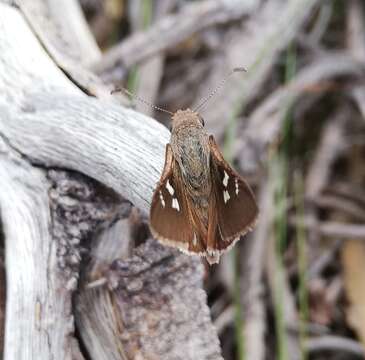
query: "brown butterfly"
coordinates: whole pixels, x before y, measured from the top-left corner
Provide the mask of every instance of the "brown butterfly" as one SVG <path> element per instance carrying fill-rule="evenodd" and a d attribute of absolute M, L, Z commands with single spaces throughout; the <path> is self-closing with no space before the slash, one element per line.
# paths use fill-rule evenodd
<path fill-rule="evenodd" d="M 160 180 L 153 195 L 150 212 L 150 226 L 153 236 L 164 244 L 176 247 L 189 254 L 196 254 L 205 257 L 210 264 L 217 263 L 222 252 L 226 251 L 232 247 L 239 238 L 254 227 L 258 216 L 258 208 L 252 191 L 244 179 L 230 167 L 223 157 L 213 137 L 208 135 L 205 131 L 203 118 L 197 112 L 219 89 L 234 72 L 247 71 L 243 68 L 235 68 L 224 78 L 216 89 L 206 98 L 201 103 L 195 111 L 189 110 L 178 110 L 175 114 L 158 107 L 137 96 L 126 89 L 116 89 L 111 93 L 122 91 L 142 102 L 158 110 L 172 115 L 172 123 L 171 142 L 166 145 L 165 164 Z"/>
<path fill-rule="evenodd" d="M 252 191 L 244 179 L 230 167 L 223 157 L 213 137 L 208 135 L 204 129 L 204 122 L 202 118 L 197 112 L 188 109 L 177 111 L 172 117 L 172 124 L 171 141 L 166 146 L 165 163 L 162 175 L 153 196 L 150 213 L 150 226 L 153 236 L 164 244 L 176 247 L 189 254 L 196 254 L 205 257 L 210 264 L 217 263 L 222 252 L 226 251 L 233 246 L 240 237 L 252 229 L 255 225 L 258 214 L 258 208 Z"/>

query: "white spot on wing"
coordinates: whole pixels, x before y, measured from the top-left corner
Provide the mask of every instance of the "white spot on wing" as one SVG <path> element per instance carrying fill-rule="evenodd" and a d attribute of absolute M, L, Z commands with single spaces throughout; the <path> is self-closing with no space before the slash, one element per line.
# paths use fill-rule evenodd
<path fill-rule="evenodd" d="M 177 199 L 178 198 L 173 198 L 172 201 L 172 208 L 177 209 L 175 210 L 180 211 L 179 203 Z"/>
<path fill-rule="evenodd" d="M 224 199 L 224 203 L 228 203 L 227 202 L 230 198 L 230 196 L 227 190 L 224 190 L 223 195 Z"/>
<path fill-rule="evenodd" d="M 228 184 L 229 177 L 226 171 L 224 169 L 224 175 L 223 184 L 226 188 Z"/>
<path fill-rule="evenodd" d="M 239 192 L 238 182 L 238 180 L 236 177 L 235 182 L 235 192 L 237 196 Z"/>
<path fill-rule="evenodd" d="M 168 179 L 166 184 L 166 188 L 170 194 L 170 195 L 174 195 L 174 189 L 171 185 L 169 181 L 169 179 Z"/>
<path fill-rule="evenodd" d="M 165 202 L 161 191 L 159 191 L 159 195 L 161 203 L 163 208 L 165 207 Z"/>
<path fill-rule="evenodd" d="M 196 246 L 197 244 L 197 237 L 194 231 L 193 244 L 193 246 Z"/>

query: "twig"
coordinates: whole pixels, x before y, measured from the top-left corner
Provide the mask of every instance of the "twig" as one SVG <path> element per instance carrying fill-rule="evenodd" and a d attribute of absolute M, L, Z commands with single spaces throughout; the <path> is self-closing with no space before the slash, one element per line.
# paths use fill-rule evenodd
<path fill-rule="evenodd" d="M 336 240 L 334 244 L 329 247 L 319 256 L 314 260 L 312 262 L 308 270 L 307 275 L 308 279 L 314 279 L 320 276 L 320 275 L 325 268 L 334 261 L 336 253 L 337 253 L 341 246 L 343 242 L 342 238 L 341 240 Z"/>
<path fill-rule="evenodd" d="M 364 64 L 365 64 L 365 30 L 364 7 L 364 3 L 360 0 L 350 0 L 347 8 L 346 29 L 346 36 L 347 44 L 349 51 L 353 57 Z M 357 104 L 359 108 L 364 120 L 365 120 L 365 87 L 362 83 L 361 85 L 354 86 L 350 93 L 353 98 Z"/>
<path fill-rule="evenodd" d="M 290 224 L 296 225 L 299 223 L 306 227 L 308 230 L 315 229 L 320 235 L 335 238 L 340 238 L 347 239 L 345 238 L 361 239 L 365 239 L 365 225 L 359 224 L 340 223 L 333 221 L 324 221 L 317 224 L 313 223 L 310 219 L 305 219 L 304 222 L 297 221 L 296 219 L 290 218 Z"/>
<path fill-rule="evenodd" d="M 221 312 L 214 322 L 214 325 L 217 330 L 218 334 L 221 335 L 227 326 L 231 325 L 234 321 L 235 311 L 234 306 L 230 306 L 225 309 L 225 310 Z"/>
<path fill-rule="evenodd" d="M 365 206 L 362 206 L 350 199 L 348 199 L 338 196 L 328 194 L 330 195 L 321 195 L 312 200 L 316 206 L 327 209 L 334 210 L 345 213 L 352 216 L 352 217 L 361 221 L 365 222 Z"/>
<path fill-rule="evenodd" d="M 332 185 L 326 188 L 326 192 L 339 196 L 346 198 L 358 204 L 362 207 L 365 207 L 365 191 L 363 187 L 359 184 L 357 184 L 353 182 L 337 182 Z"/>
<path fill-rule="evenodd" d="M 245 349 L 247 359 L 254 359 L 261 360 L 265 359 L 265 337 L 266 327 L 264 306 L 263 299 L 263 283 L 264 261 L 267 242 L 270 236 L 273 206 L 267 181 L 262 184 L 259 198 L 260 218 L 260 225 L 246 244 L 246 250 L 242 253 L 247 254 L 246 261 L 242 261 L 242 265 L 243 269 L 241 283 L 241 295 L 243 307 Z"/>
<path fill-rule="evenodd" d="M 326 351 L 337 352 L 339 351 L 349 353 L 356 356 L 363 358 L 365 355 L 364 349 L 362 345 L 356 341 L 342 337 L 338 336 L 330 335 L 327 335 L 316 338 L 312 338 L 308 339 L 306 343 L 307 351 L 311 353 L 316 352 Z"/>
<path fill-rule="evenodd" d="M 365 225 L 353 224 L 344 223 L 330 222 L 321 222 L 319 225 L 319 229 L 320 233 L 324 236 L 332 237 L 345 238 L 361 239 L 365 239 Z"/>
<path fill-rule="evenodd" d="M 291 359 L 296 360 L 300 359 L 300 346 L 298 336 L 287 331 L 291 324 L 298 323 L 298 314 L 296 310 L 296 306 L 294 296 L 290 288 L 287 270 L 284 265 L 281 250 L 278 245 L 279 237 L 283 234 L 278 234 L 277 222 L 282 220 L 278 220 L 277 213 L 278 206 L 284 206 L 283 200 L 281 200 L 280 205 L 273 203 L 276 194 L 275 193 L 279 185 L 277 183 L 281 184 L 282 179 L 272 180 L 276 176 L 270 175 L 268 185 L 268 193 L 267 197 L 271 200 L 266 200 L 271 202 L 270 209 L 267 214 L 268 218 L 266 226 L 271 226 L 266 251 L 266 257 L 265 272 L 267 279 L 273 305 L 275 308 L 275 318 L 277 333 L 277 340 L 279 356 L 286 357 L 289 353 Z M 285 216 L 285 210 L 280 210 L 280 216 Z M 276 164 L 272 166 L 271 171 L 274 171 L 274 167 L 280 161 L 276 159 Z M 280 172 L 275 168 L 278 171 L 276 175 Z"/>
<path fill-rule="evenodd" d="M 365 86 L 361 85 L 357 86 L 355 86 L 350 93 L 355 101 L 360 111 L 364 121 L 365 121 Z"/>
<path fill-rule="evenodd" d="M 331 173 L 331 166 L 338 156 L 345 148 L 344 130 L 344 126 L 349 115 L 347 109 L 338 111 L 337 109 L 334 115 L 330 117 L 322 132 L 321 139 L 315 153 L 315 156 L 310 166 L 306 180 L 305 187 L 306 196 L 309 200 L 316 199 L 324 188 L 327 183 Z"/>
<path fill-rule="evenodd" d="M 329 1 L 326 1 L 321 4 L 319 11 L 318 19 L 311 30 L 307 37 L 308 42 L 314 47 L 315 45 L 319 43 L 326 31 L 329 25 L 332 18 L 333 8 L 333 2 Z"/>
<path fill-rule="evenodd" d="M 359 0 L 349 0 L 347 8 L 346 31 L 346 36 L 347 44 L 350 54 L 356 59 L 361 62 L 365 63 L 365 33 L 364 10 L 364 5 L 363 1 Z"/>
<path fill-rule="evenodd" d="M 332 170 L 332 165 L 345 146 L 344 134 L 344 128 L 348 113 L 346 108 L 335 113 L 327 123 L 322 131 L 321 138 L 316 150 L 314 158 L 311 163 L 308 172 L 305 183 L 305 196 L 310 200 L 318 198 L 318 197 L 328 181 Z M 308 256 L 311 262 L 316 256 L 316 249 L 318 249 L 319 243 L 319 229 L 316 225 L 308 229 L 308 244 L 310 245 L 308 248 Z M 318 223 L 318 209 L 313 206 L 310 202 L 306 209 L 306 217 L 313 224 Z"/>

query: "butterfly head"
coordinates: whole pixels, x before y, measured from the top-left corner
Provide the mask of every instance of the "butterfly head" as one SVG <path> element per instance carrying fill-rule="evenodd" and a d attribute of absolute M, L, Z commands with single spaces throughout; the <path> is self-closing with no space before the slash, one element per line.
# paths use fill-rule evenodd
<path fill-rule="evenodd" d="M 187 110 L 179 110 L 174 113 L 172 117 L 172 131 L 176 131 L 180 129 L 180 128 L 191 127 L 202 129 L 204 126 L 204 121 L 200 114 L 189 109 L 185 109 Z"/>

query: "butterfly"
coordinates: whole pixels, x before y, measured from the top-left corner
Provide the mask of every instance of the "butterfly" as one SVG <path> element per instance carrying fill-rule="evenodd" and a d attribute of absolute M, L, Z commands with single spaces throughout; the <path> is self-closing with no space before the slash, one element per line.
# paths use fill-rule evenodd
<path fill-rule="evenodd" d="M 219 262 L 220 255 L 232 247 L 240 238 L 255 226 L 258 215 L 258 209 L 253 192 L 246 181 L 230 166 L 224 158 L 213 136 L 207 134 L 204 128 L 204 121 L 198 112 L 188 109 L 175 112 L 172 117 L 172 127 L 170 143 L 166 144 L 165 162 L 162 174 L 152 197 L 150 213 L 150 228 L 153 236 L 163 244 L 176 247 L 186 253 L 199 255 L 205 257 L 210 264 Z"/>

